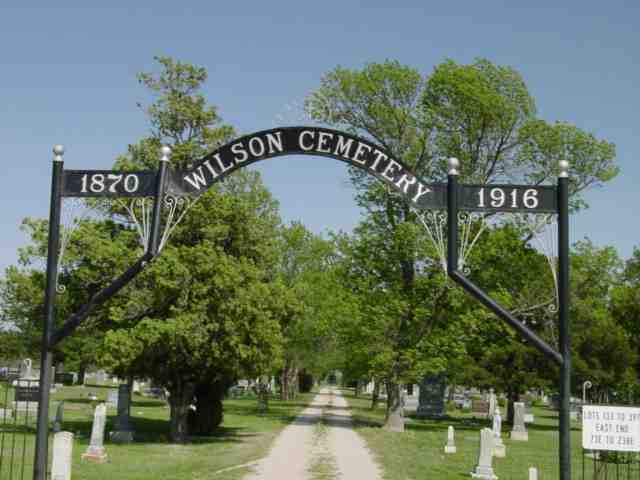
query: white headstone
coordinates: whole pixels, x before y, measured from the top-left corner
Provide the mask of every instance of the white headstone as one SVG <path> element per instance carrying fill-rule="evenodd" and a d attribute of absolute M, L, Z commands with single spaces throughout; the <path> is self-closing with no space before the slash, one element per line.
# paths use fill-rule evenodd
<path fill-rule="evenodd" d="M 489 400 L 489 415 L 488 413 L 489 418 L 493 418 L 494 413 L 496 409 L 497 403 L 496 399 L 496 395 L 493 388 L 490 389 L 489 397 L 488 402 Z"/>
<path fill-rule="evenodd" d="M 109 407 L 116 408 L 117 410 L 118 404 L 118 390 L 114 389 L 110 389 L 109 391 L 108 389 L 107 406 Z"/>
<path fill-rule="evenodd" d="M 107 455 L 104 446 L 104 434 L 106 422 L 106 406 L 104 403 L 100 403 L 95 410 L 90 442 L 86 452 L 82 455 L 82 459 L 91 461 L 97 463 L 104 463 L 107 459 Z"/>
<path fill-rule="evenodd" d="M 70 480 L 71 478 L 72 455 L 74 434 L 70 432 L 59 432 L 54 435 L 53 448 L 53 455 L 51 473 L 51 480 Z"/>
<path fill-rule="evenodd" d="M 456 453 L 457 449 L 455 443 L 455 436 L 454 427 L 449 425 L 448 430 L 447 439 L 447 443 L 445 446 L 445 450 L 444 448 L 445 453 Z"/>
<path fill-rule="evenodd" d="M 504 458 L 506 455 L 506 448 L 502 440 L 501 435 L 501 429 L 502 421 L 500 409 L 496 405 L 495 411 L 493 415 L 493 426 L 492 430 L 494 435 L 494 439 L 493 456 L 500 458 Z"/>
<path fill-rule="evenodd" d="M 8 423 L 9 421 L 13 419 L 13 410 L 8 408 L 0 408 L 0 423 Z"/>
<path fill-rule="evenodd" d="M 517 441 L 528 441 L 528 433 L 526 429 L 524 420 L 525 410 L 525 404 L 522 402 L 514 402 L 514 416 L 513 429 L 511 433 L 511 439 Z"/>
<path fill-rule="evenodd" d="M 33 377 L 32 364 L 32 360 L 29 358 L 27 358 L 22 361 L 20 368 L 20 378 L 29 379 Z"/>
<path fill-rule="evenodd" d="M 529 470 L 529 480 L 538 480 L 538 470 L 534 467 L 530 467 Z"/>
<path fill-rule="evenodd" d="M 140 393 L 140 384 L 138 381 L 134 380 L 133 385 L 132 392 L 135 393 Z"/>
<path fill-rule="evenodd" d="M 480 447 L 478 463 L 475 469 L 471 474 L 472 478 L 475 478 L 485 480 L 495 480 L 498 478 L 495 474 L 492 467 L 492 455 L 494 443 L 494 434 L 492 430 L 487 428 L 483 428 L 480 433 Z"/>
<path fill-rule="evenodd" d="M 103 384 L 105 383 L 107 379 L 107 375 L 105 371 L 104 370 L 100 370 L 96 372 L 96 376 L 95 376 L 97 384 Z"/>

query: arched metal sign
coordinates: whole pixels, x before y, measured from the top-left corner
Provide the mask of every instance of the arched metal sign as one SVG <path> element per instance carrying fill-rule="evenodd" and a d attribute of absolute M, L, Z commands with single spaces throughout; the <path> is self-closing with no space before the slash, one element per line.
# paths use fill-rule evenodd
<path fill-rule="evenodd" d="M 560 466 L 562 480 L 570 479 L 569 432 L 569 377 L 570 367 L 568 326 L 568 165 L 562 165 L 558 186 L 520 185 L 464 185 L 457 182 L 458 168 L 457 161 L 451 163 L 447 183 L 426 183 L 399 160 L 374 142 L 343 132 L 324 128 L 300 126 L 279 128 L 257 132 L 234 140 L 208 154 L 188 170 L 173 170 L 169 165 L 170 148 L 163 147 L 159 169 L 153 171 L 64 170 L 62 146 L 56 146 L 53 168 L 45 301 L 45 321 L 42 346 L 40 388 L 34 479 L 44 480 L 46 473 L 48 442 L 48 414 L 51 355 L 52 348 L 76 329 L 96 308 L 114 295 L 144 269 L 145 265 L 159 254 L 161 207 L 166 194 L 175 197 L 198 196 L 236 170 L 266 159 L 287 155 L 309 155 L 333 158 L 375 176 L 417 209 L 448 209 L 448 275 L 497 315 L 511 325 L 526 339 L 561 367 Z M 477 287 L 458 270 L 457 253 L 457 223 L 459 210 L 490 212 L 557 213 L 559 221 L 559 270 L 560 342 L 559 351 L 550 346 Z M 87 304 L 69 318 L 58 330 L 54 331 L 55 302 L 57 279 L 61 202 L 62 197 L 150 197 L 154 199 L 148 242 L 145 253 L 138 261 L 106 287 L 91 298 Z"/>
<path fill-rule="evenodd" d="M 236 170 L 260 161 L 287 155 L 308 155 L 332 158 L 369 173 L 384 183 L 418 209 L 445 209 L 447 205 L 446 193 L 447 183 L 426 183 L 409 168 L 382 147 L 368 140 L 341 131 L 317 127 L 299 126 L 260 131 L 236 139 L 209 153 L 188 170 L 168 170 L 163 189 L 164 193 L 174 196 L 198 196 Z M 505 185 L 460 185 L 458 191 L 458 202 L 460 210 L 495 211 L 524 211 L 534 213 L 555 213 L 557 209 L 555 188 L 549 186 Z M 150 197 L 155 195 L 157 172 L 151 171 L 132 172 L 97 170 L 92 171 L 66 170 L 63 177 L 63 196 L 76 197 Z"/>

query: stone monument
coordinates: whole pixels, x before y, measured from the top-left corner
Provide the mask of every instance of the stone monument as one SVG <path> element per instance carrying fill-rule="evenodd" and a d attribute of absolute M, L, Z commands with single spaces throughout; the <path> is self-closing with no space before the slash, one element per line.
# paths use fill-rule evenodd
<path fill-rule="evenodd" d="M 30 358 L 26 358 L 21 362 L 20 369 L 20 379 L 31 379 L 33 378 L 32 361 Z"/>
<path fill-rule="evenodd" d="M 104 433 L 106 422 L 106 406 L 104 403 L 100 403 L 95 410 L 90 442 L 86 452 L 81 456 L 82 460 L 87 460 L 96 463 L 105 463 L 107 460 L 107 455 L 104 446 Z"/>
<path fill-rule="evenodd" d="M 501 435 L 501 429 L 502 421 L 500 409 L 496 405 L 495 411 L 493 415 L 493 426 L 492 430 L 494 435 L 494 439 L 493 456 L 500 458 L 504 458 L 506 455 L 506 448 L 502 440 Z"/>
<path fill-rule="evenodd" d="M 13 420 L 13 410 L 9 408 L 0 408 L 0 423 L 7 423 L 12 420 Z"/>
<path fill-rule="evenodd" d="M 475 469 L 471 474 L 472 478 L 475 478 L 483 480 L 495 480 L 498 478 L 493 471 L 492 465 L 494 438 L 494 434 L 492 430 L 487 428 L 483 428 L 480 433 L 480 447 L 478 463 Z"/>
<path fill-rule="evenodd" d="M 511 439 L 517 441 L 528 441 L 528 433 L 526 429 L 524 420 L 525 412 L 525 404 L 522 402 L 514 402 L 514 414 L 513 429 L 511 432 Z"/>
<path fill-rule="evenodd" d="M 110 389 L 108 390 L 107 401 L 107 406 L 109 407 L 118 408 L 118 390 L 116 389 Z"/>
<path fill-rule="evenodd" d="M 64 411 L 64 401 L 60 401 L 57 405 L 53 424 L 53 432 L 56 433 L 60 432 L 62 427 Z"/>
<path fill-rule="evenodd" d="M 73 447 L 73 433 L 69 432 L 59 432 L 54 435 L 53 446 L 53 455 L 51 471 L 51 480 L 71 480 L 72 453 Z"/>
<path fill-rule="evenodd" d="M 488 416 L 491 420 L 496 410 L 497 402 L 496 395 L 493 388 L 491 388 L 489 394 L 488 403 L 489 401 Z"/>
<path fill-rule="evenodd" d="M 117 410 L 117 417 L 115 421 L 115 429 L 110 434 L 111 441 L 115 443 L 128 443 L 133 441 L 133 430 L 130 424 L 130 411 L 131 393 L 129 384 L 120 384 L 118 389 Z"/>
<path fill-rule="evenodd" d="M 538 480 L 538 470 L 534 467 L 530 467 L 528 471 L 529 475 L 529 480 Z"/>
<path fill-rule="evenodd" d="M 16 413 L 20 412 L 26 415 L 37 414 L 39 398 L 39 380 L 32 368 L 32 361 L 29 357 L 21 362 L 19 373 L 19 378 L 11 383 L 15 387 L 14 406 Z"/>
<path fill-rule="evenodd" d="M 454 436 L 455 434 L 453 425 L 448 427 L 447 439 L 447 443 L 444 448 L 444 452 L 448 454 L 454 453 L 458 452 L 455 444 L 455 438 Z"/>
<path fill-rule="evenodd" d="M 444 400 L 446 385 L 445 379 L 443 375 L 431 375 L 425 377 L 420 385 L 419 392 L 419 403 L 416 414 L 418 418 L 438 418 L 445 415 L 445 404 Z"/>

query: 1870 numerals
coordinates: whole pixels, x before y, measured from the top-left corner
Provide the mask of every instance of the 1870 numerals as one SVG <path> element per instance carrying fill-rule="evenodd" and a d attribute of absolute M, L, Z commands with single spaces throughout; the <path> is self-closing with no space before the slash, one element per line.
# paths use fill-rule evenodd
<path fill-rule="evenodd" d="M 94 174 L 84 174 L 81 178 L 81 193 L 102 193 L 106 192 L 113 193 L 118 193 L 123 190 L 127 193 L 135 193 L 139 188 L 140 182 L 137 174 L 110 174 L 96 173 Z"/>
<path fill-rule="evenodd" d="M 534 189 L 527 189 L 525 190 L 513 188 L 513 189 L 497 187 L 491 188 L 480 188 L 478 192 L 478 208 L 512 208 L 516 209 L 520 208 L 533 209 L 537 208 L 539 204 L 538 190 Z"/>

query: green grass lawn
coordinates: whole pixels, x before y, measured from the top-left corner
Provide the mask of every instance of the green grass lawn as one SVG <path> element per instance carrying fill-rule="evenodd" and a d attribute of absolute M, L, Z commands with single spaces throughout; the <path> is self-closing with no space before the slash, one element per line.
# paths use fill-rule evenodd
<path fill-rule="evenodd" d="M 109 443 L 108 432 L 112 429 L 116 414 L 115 409 L 109 408 L 106 428 L 105 445 L 108 457 L 108 463 L 100 465 L 82 461 L 81 457 L 89 444 L 94 404 L 88 400 L 89 391 L 95 393 L 100 401 L 105 401 L 110 386 L 91 386 L 84 387 L 65 387 L 52 395 L 51 409 L 54 413 L 57 401 L 65 399 L 63 430 L 74 432 L 74 442 L 72 475 L 74 479 L 91 480 L 158 480 L 162 479 L 183 480 L 213 479 L 236 480 L 248 472 L 247 468 L 232 469 L 214 476 L 214 472 L 258 460 L 265 455 L 275 437 L 306 405 L 312 399 L 312 394 L 300 395 L 297 400 L 288 402 L 271 399 L 269 412 L 263 415 L 257 413 L 257 401 L 252 397 L 224 400 L 224 425 L 215 436 L 198 438 L 185 445 L 175 445 L 168 442 L 169 418 L 169 409 L 164 402 L 134 395 L 131 410 L 131 421 L 136 439 L 130 444 L 120 445 Z M 34 438 L 33 431 L 26 438 L 21 435 L 16 439 L 27 446 L 27 457 L 32 458 Z M 32 460 L 28 465 L 24 478 L 31 479 Z M 5 472 L 1 472 L 0 479 L 5 478 Z"/>
<path fill-rule="evenodd" d="M 382 405 L 375 412 L 369 409 L 370 399 L 366 397 L 355 398 L 352 391 L 344 390 L 344 394 L 352 408 L 356 427 L 383 468 L 385 480 L 420 480 L 427 479 L 448 480 L 470 478 L 469 473 L 475 468 L 479 449 L 479 432 L 481 428 L 491 428 L 490 420 L 476 419 L 470 414 L 451 412 L 448 418 L 441 420 L 420 420 L 410 416 L 407 420 L 405 433 L 384 432 L 380 427 L 384 418 L 384 409 Z M 503 440 L 506 446 L 506 458 L 494 458 L 493 464 L 496 475 L 503 480 L 511 479 L 520 480 L 528 478 L 528 468 L 533 466 L 539 469 L 539 480 L 559 479 L 557 412 L 544 408 L 534 408 L 535 424 L 528 424 L 529 442 L 510 441 L 508 433 L 510 426 L 503 423 Z M 582 479 L 582 462 L 581 433 L 577 422 L 572 423 L 573 478 Z M 456 454 L 444 454 L 448 425 L 455 427 Z M 588 471 L 584 479 L 592 479 Z"/>

